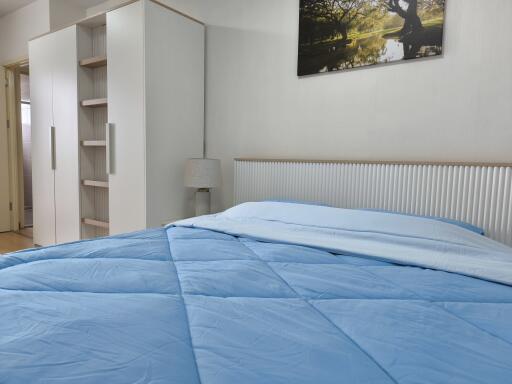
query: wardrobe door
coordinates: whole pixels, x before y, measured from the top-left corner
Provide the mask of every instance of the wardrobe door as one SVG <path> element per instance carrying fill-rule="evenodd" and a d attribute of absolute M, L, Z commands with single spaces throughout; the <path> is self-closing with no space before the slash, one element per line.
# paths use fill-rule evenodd
<path fill-rule="evenodd" d="M 108 114 L 110 137 L 106 155 L 110 158 L 109 189 L 109 209 L 110 235 L 142 229 L 146 227 L 145 195 L 146 191 L 145 168 L 144 87 L 144 55 L 143 38 L 144 34 L 143 11 L 143 2 L 139 1 L 107 13 L 108 109 Z"/>
<path fill-rule="evenodd" d="M 33 228 L 34 244 L 43 246 L 55 244 L 55 204 L 54 185 L 55 181 L 53 156 L 55 147 L 52 134 L 53 120 L 52 90 L 53 84 L 53 63 L 55 55 L 55 48 L 54 35 L 50 34 L 29 42 L 31 105 L 32 145 L 32 174 L 33 196 Z"/>
<path fill-rule="evenodd" d="M 56 160 L 55 167 L 55 212 L 56 242 L 61 243 L 79 240 L 80 238 L 79 159 L 78 114 L 78 97 L 77 30 L 77 26 L 72 26 L 54 33 L 56 55 L 53 65 L 53 105 L 54 115 Z"/>
<path fill-rule="evenodd" d="M 145 63 L 146 79 L 145 83 L 146 111 L 146 185 L 147 227 L 156 227 L 169 220 L 187 217 L 189 196 L 189 192 L 184 184 L 184 171 L 187 158 L 203 157 L 204 95 L 204 26 L 156 3 L 148 1 L 146 5 L 145 44 Z"/>

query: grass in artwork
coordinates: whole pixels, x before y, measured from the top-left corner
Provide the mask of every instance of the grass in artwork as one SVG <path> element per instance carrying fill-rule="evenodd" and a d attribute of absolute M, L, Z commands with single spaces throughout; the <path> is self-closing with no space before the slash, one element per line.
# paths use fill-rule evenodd
<path fill-rule="evenodd" d="M 439 55 L 442 54 L 445 0 L 300 0 L 300 7 L 298 75 L 300 76 L 372 65 Z"/>

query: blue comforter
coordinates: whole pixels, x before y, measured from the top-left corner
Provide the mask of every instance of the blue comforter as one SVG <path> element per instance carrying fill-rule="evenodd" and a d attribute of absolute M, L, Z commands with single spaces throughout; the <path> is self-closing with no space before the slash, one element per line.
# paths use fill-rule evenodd
<path fill-rule="evenodd" d="M 283 240 L 268 239 L 280 233 L 264 235 L 259 225 L 274 228 L 277 219 L 234 211 L 252 223 L 237 234 L 227 228 L 227 219 L 234 220 L 233 213 L 180 223 L 175 227 L 21 252 L 0 257 L 0 383 L 180 383 L 226 384 L 323 383 L 512 383 L 512 286 L 493 282 L 493 270 L 484 269 L 482 278 L 466 276 L 481 273 L 451 273 L 434 266 L 421 267 L 422 260 L 413 255 L 409 266 L 403 248 L 397 249 L 400 258 L 391 260 L 393 241 L 386 243 L 381 255 L 337 252 L 335 242 L 325 247 L 308 243 L 303 224 L 295 216 L 278 225 L 300 225 L 290 232 L 300 234 L 294 242 L 283 232 Z M 445 227 L 435 225 L 434 233 L 439 237 L 433 250 L 446 250 L 445 257 L 452 257 L 454 244 L 460 243 L 460 254 L 473 256 L 479 243 L 488 250 L 482 254 L 505 263 L 499 279 L 507 278 L 506 247 L 465 239 L 466 234 L 442 240 Z M 365 235 L 370 241 L 380 234 L 375 222 L 382 217 L 390 229 L 388 216 L 377 216 L 373 223 L 359 223 L 369 228 Z M 326 228 L 337 240 L 340 235 L 331 223 L 329 227 L 309 226 L 311 236 Z M 400 238 L 412 238 L 415 230 L 411 224 Z M 427 251 L 423 246 L 417 249 L 423 259 Z M 353 227 L 342 229 L 353 234 L 360 230 Z M 352 237 L 344 245 L 357 246 Z M 386 231 L 385 237 L 396 235 L 395 231 Z"/>

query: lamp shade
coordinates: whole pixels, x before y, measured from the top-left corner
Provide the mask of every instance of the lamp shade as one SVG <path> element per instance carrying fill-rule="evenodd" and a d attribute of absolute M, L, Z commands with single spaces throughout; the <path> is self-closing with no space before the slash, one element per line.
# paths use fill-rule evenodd
<path fill-rule="evenodd" d="M 220 160 L 216 159 L 203 159 L 191 159 L 187 160 L 185 172 L 185 186 L 195 188 L 212 188 L 219 187 L 221 183 L 221 175 Z"/>

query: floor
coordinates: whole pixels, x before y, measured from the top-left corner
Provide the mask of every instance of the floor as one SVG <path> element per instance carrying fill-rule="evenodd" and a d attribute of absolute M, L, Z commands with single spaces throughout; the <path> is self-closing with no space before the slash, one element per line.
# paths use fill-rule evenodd
<path fill-rule="evenodd" d="M 32 234 L 32 228 L 26 228 L 18 232 L 12 232 L 0 233 L 0 254 L 12 252 L 24 249 L 33 247 Z"/>

